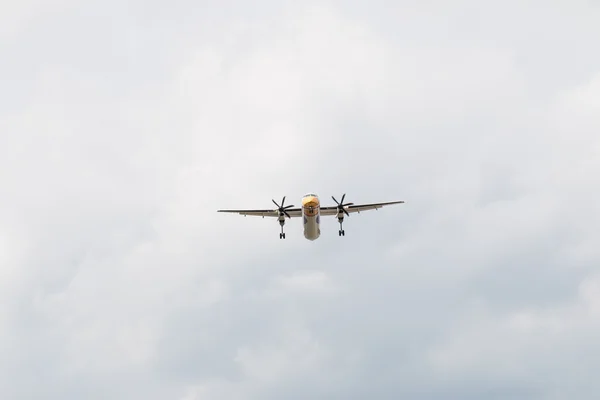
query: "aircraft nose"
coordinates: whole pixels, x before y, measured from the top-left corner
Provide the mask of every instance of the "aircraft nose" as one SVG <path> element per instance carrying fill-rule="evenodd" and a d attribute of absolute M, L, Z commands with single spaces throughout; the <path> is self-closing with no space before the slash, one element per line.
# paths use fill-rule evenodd
<path fill-rule="evenodd" d="M 319 201 L 317 197 L 311 196 L 307 196 L 309 197 L 304 198 L 302 202 L 303 206 L 315 207 L 319 205 Z"/>

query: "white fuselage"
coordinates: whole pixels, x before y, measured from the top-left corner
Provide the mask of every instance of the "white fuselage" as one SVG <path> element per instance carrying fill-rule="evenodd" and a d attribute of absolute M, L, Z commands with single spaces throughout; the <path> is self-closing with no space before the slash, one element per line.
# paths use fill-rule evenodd
<path fill-rule="evenodd" d="M 317 239 L 320 235 L 320 203 L 317 195 L 311 194 L 305 196 L 302 200 L 302 213 L 304 230 L 304 234 L 305 238 L 312 241 Z"/>

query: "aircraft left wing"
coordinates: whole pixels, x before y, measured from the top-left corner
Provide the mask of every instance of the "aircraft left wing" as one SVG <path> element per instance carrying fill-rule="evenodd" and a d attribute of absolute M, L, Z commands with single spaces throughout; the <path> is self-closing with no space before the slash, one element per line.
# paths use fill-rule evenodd
<path fill-rule="evenodd" d="M 405 201 L 393 201 L 391 202 L 374 203 L 366 204 L 354 204 L 344 207 L 348 213 L 352 213 L 365 211 L 372 210 L 376 210 L 385 206 L 396 204 L 401 204 Z M 331 206 L 329 207 L 321 207 L 320 209 L 321 215 L 327 216 L 328 215 L 336 215 L 338 211 L 338 206 Z"/>
<path fill-rule="evenodd" d="M 251 216 L 272 217 L 279 217 L 279 209 L 248 209 L 246 210 L 216 210 L 219 212 L 230 213 L 234 213 L 246 216 Z M 302 217 L 301 208 L 289 208 L 285 210 L 291 218 L 298 217 Z"/>

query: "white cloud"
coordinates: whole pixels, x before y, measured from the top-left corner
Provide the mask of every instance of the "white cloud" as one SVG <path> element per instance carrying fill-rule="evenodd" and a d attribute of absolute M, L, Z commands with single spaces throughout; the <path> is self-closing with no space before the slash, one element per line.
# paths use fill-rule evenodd
<path fill-rule="evenodd" d="M 51 396 L 65 398 L 202 398 L 363 397 L 479 397 L 483 394 L 551 398 L 553 393 L 587 398 L 598 389 L 583 368 L 595 369 L 598 308 L 597 249 L 598 139 L 598 81 L 592 58 L 581 58 L 579 63 L 551 63 L 537 77 L 536 68 L 556 59 L 535 43 L 545 31 L 554 38 L 560 9 L 539 14 L 529 6 L 511 20 L 515 5 L 493 11 L 504 18 L 500 27 L 467 2 L 444 9 L 444 18 L 419 8 L 296 5 L 283 9 L 225 11 L 184 6 L 185 1 L 166 9 L 153 5 L 115 16 L 110 36 L 91 21 L 84 28 L 71 12 L 57 10 L 43 21 L 82 28 L 80 36 L 64 40 L 64 31 L 47 32 L 42 62 L 17 72 L 26 85 L 8 85 L 13 101 L 1 103 L 0 162 L 1 204 L 0 253 L 1 395 L 8 398 Z M 348 218 L 345 238 L 335 236 L 336 220 L 327 218 L 317 242 L 304 241 L 298 220 L 287 224 L 288 240 L 279 241 L 276 221 L 217 214 L 216 208 L 268 206 L 285 194 L 294 205 L 306 190 L 319 192 L 324 201 L 347 191 L 349 202 L 406 199 L 406 205 Z M 591 17 L 577 6 L 570 9 L 564 42 L 593 48 Z M 18 21 L 10 40 L 28 50 L 37 50 Z M 539 21 L 532 38 L 526 32 L 532 20 Z M 551 68 L 558 81 L 545 77 Z"/>
<path fill-rule="evenodd" d="M 597 355 L 600 349 L 588 339 L 597 335 L 600 328 L 597 319 L 600 295 L 598 275 L 594 275 L 584 279 L 579 286 L 577 297 L 572 303 L 545 309 L 520 309 L 500 316 L 481 308 L 461 316 L 442 343 L 431 350 L 429 357 L 436 374 L 444 379 L 454 379 L 474 381 L 490 379 L 501 380 L 511 379 L 524 380 L 537 387 L 537 391 L 545 398 L 555 395 L 590 398 L 591 394 L 597 390 L 596 384 L 587 378 L 585 371 L 597 367 Z"/>
<path fill-rule="evenodd" d="M 318 292 L 328 292 L 336 289 L 332 287 L 331 280 L 324 271 L 307 271 L 306 272 L 296 273 L 290 276 L 283 276 L 276 279 L 278 286 L 282 288 L 285 292 L 294 291 L 298 291 L 302 292 L 306 291 L 311 292 L 313 291 Z"/>

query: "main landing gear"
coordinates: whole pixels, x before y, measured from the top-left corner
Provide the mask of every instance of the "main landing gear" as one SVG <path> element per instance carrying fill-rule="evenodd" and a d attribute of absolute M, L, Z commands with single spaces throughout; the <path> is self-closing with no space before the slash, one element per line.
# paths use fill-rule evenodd
<path fill-rule="evenodd" d="M 285 237 L 284 228 L 285 220 L 280 220 L 279 222 L 281 227 L 281 231 L 280 236 L 279 234 L 280 239 L 285 239 L 286 235 Z"/>
<path fill-rule="evenodd" d="M 345 236 L 345 232 L 342 225 L 344 219 L 344 215 L 347 215 L 349 218 L 349 213 L 347 212 L 346 207 L 347 207 L 354 204 L 352 203 L 344 203 L 345 195 L 344 193 L 343 195 L 340 202 L 338 202 L 336 198 L 332 196 L 332 198 L 335 202 L 337 205 L 337 217 L 340 225 L 339 236 Z"/>
<path fill-rule="evenodd" d="M 289 208 L 294 207 L 293 205 L 289 205 L 284 207 L 285 199 L 285 195 L 282 200 L 280 205 L 276 202 L 273 199 L 272 202 L 278 207 L 277 210 L 279 213 L 279 223 L 281 227 L 280 239 L 285 239 L 284 227 L 285 223 L 285 218 L 286 216 L 291 219 L 291 217 L 286 210 Z"/>
<path fill-rule="evenodd" d="M 343 222 L 343 217 L 339 218 L 338 219 L 340 225 L 339 236 L 345 236 L 345 230 L 344 232 L 342 224 Z"/>

